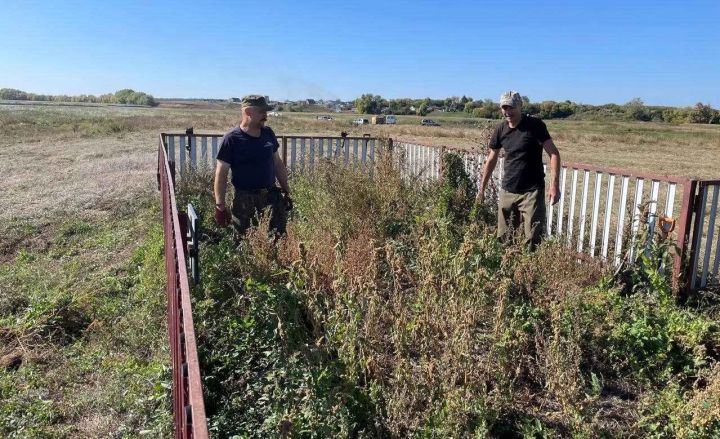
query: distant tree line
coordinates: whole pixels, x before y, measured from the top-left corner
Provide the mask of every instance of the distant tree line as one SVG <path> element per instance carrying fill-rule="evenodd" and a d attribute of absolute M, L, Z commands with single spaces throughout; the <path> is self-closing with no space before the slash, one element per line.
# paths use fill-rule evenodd
<path fill-rule="evenodd" d="M 354 101 L 354 105 L 355 111 L 361 114 L 385 114 L 408 115 L 419 115 L 423 116 L 433 111 L 438 110 L 454 112 L 464 111 L 466 104 L 473 100 L 465 96 L 459 97 L 451 97 L 443 99 L 432 99 L 428 98 L 420 99 L 414 99 L 404 98 L 387 100 L 378 95 L 368 94 L 364 94 Z"/>
<path fill-rule="evenodd" d="M 523 112 L 544 119 L 619 120 L 650 121 L 676 123 L 693 123 L 720 124 L 720 112 L 707 104 L 699 103 L 691 107 L 648 106 L 639 98 L 635 98 L 622 105 L 616 104 L 592 105 L 576 103 L 568 100 L 559 102 L 553 101 L 531 102 L 528 97 L 523 96 Z M 474 117 L 492 119 L 502 118 L 498 103 L 490 99 L 476 100 L 466 96 L 441 99 L 406 99 L 385 99 L 378 95 L 364 94 L 354 101 L 355 111 L 362 114 L 426 115 L 432 111 L 453 112 L 464 112 Z"/>
<path fill-rule="evenodd" d="M 30 93 L 20 90 L 8 88 L 0 89 L 0 100 L 44 101 L 53 102 L 76 102 L 97 103 L 120 104 L 131 104 L 149 106 L 156 106 L 157 102 L 152 95 L 142 92 L 138 92 L 131 89 L 123 89 L 114 93 L 104 94 L 99 96 L 82 94 L 74 96 L 62 95 L 47 95 Z"/>

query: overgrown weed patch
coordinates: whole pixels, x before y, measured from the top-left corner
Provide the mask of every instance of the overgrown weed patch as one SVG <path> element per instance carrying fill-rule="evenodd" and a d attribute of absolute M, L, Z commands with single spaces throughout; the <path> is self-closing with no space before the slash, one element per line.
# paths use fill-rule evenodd
<path fill-rule="evenodd" d="M 475 195 L 452 159 L 445 168 L 459 175 L 432 186 L 402 178 L 391 162 L 382 162 L 371 178 L 330 162 L 321 164 L 313 174 L 293 180 L 296 210 L 285 238 L 273 244 L 263 223 L 236 247 L 228 232 L 207 224 L 203 257 L 205 283 L 194 291 L 200 347 L 212 429 L 220 437 L 286 434 L 290 437 L 676 437 L 705 437 L 720 434 L 720 418 L 710 404 L 717 399 L 717 364 L 720 341 L 714 308 L 679 306 L 672 293 L 668 276 L 658 269 L 668 256 L 660 244 L 619 279 L 599 265 L 582 262 L 558 242 L 545 242 L 533 254 L 516 245 L 502 245 L 494 236 L 492 219 L 470 208 Z M 212 215 L 211 176 L 204 176 L 184 188 L 181 199 L 192 199 L 208 219 Z M 704 409 L 690 413 L 687 406 Z"/>

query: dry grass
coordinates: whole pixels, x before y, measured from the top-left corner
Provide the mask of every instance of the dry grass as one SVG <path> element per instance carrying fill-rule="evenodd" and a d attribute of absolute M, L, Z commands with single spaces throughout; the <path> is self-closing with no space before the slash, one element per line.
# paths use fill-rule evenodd
<path fill-rule="evenodd" d="M 155 189 L 156 152 L 152 134 L 130 133 L 118 137 L 101 139 L 81 139 L 55 142 L 50 140 L 30 143 L 20 142 L 4 146 L 0 151 L 0 172 L 4 177 L 0 183 L 0 203 L 4 207 L 0 212 L 0 253 L 5 255 L 24 240 L 35 238 L 35 245 L 41 245 L 44 238 L 37 240 L 37 234 L 43 235 L 43 230 L 51 228 L 68 216 L 100 222 L 120 210 L 125 211 L 138 199 L 144 199 L 151 195 Z"/>

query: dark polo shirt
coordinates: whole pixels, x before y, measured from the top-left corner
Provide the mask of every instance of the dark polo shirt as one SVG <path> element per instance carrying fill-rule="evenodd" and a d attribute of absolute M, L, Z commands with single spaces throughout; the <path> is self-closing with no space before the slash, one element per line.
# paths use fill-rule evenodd
<path fill-rule="evenodd" d="M 524 193 L 544 187 L 544 173 L 542 159 L 543 143 L 551 137 L 544 122 L 536 117 L 524 115 L 516 128 L 510 128 L 506 120 L 497 125 L 488 145 L 493 149 L 503 148 L 505 152 L 504 165 L 504 175 L 502 183 L 502 187 L 505 191 L 513 193 Z"/>
<path fill-rule="evenodd" d="M 276 176 L 273 156 L 279 147 L 278 141 L 273 131 L 268 127 L 262 127 L 260 137 L 251 136 L 237 127 L 226 133 L 223 138 L 216 158 L 229 164 L 232 172 L 232 182 L 235 188 L 241 190 L 250 190 L 274 187 Z"/>

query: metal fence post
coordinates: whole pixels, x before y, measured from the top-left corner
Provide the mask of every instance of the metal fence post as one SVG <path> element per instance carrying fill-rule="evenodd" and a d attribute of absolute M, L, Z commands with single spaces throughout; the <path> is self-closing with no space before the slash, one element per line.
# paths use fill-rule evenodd
<path fill-rule="evenodd" d="M 185 132 L 187 138 L 186 147 L 186 152 L 188 159 L 190 169 L 195 170 L 195 164 L 196 166 L 195 160 L 194 149 L 192 144 L 194 132 L 193 127 L 188 127 Z"/>
<path fill-rule="evenodd" d="M 673 274 L 673 286 L 678 292 L 681 300 L 687 298 L 690 292 L 690 279 L 691 269 L 689 264 L 683 274 L 683 262 L 688 261 L 687 255 L 692 253 L 694 250 L 690 241 L 690 235 L 693 216 L 695 209 L 695 203 L 698 180 L 691 179 L 684 182 L 683 189 L 683 195 L 680 215 L 677 232 L 677 243 L 678 249 L 674 259 Z"/>

